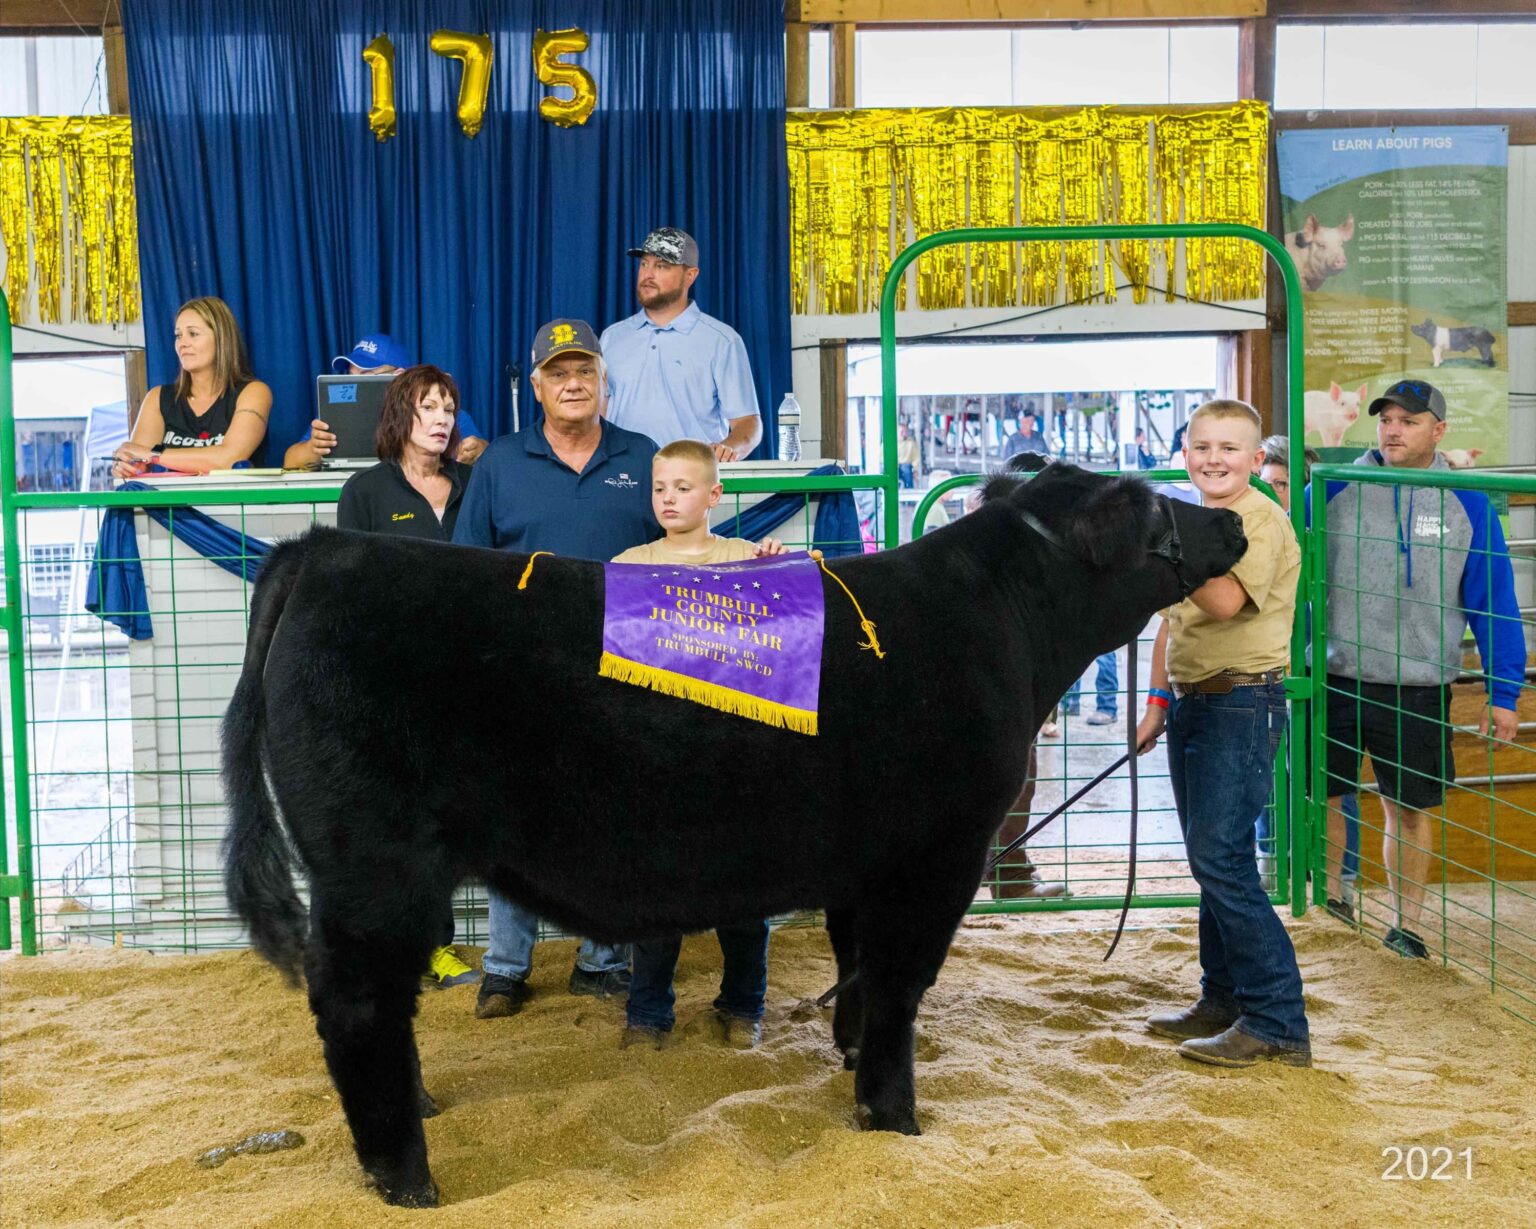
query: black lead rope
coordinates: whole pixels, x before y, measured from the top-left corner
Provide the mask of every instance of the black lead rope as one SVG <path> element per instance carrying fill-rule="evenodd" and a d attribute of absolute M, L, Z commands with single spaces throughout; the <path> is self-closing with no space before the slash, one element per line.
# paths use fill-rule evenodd
<path fill-rule="evenodd" d="M 1130 854 L 1126 891 L 1114 937 L 1102 960 L 1107 961 L 1115 951 L 1124 929 L 1133 894 L 1136 858 L 1138 805 L 1136 695 L 1137 643 L 1135 637 L 1128 643 L 1127 724 L 1127 752 L 1107 766 L 1047 815 L 992 856 L 981 873 L 983 880 L 1012 853 L 1082 799 L 1121 767 L 1129 763 L 1131 804 L 1130 819 Z M 859 970 L 855 969 L 814 1001 L 817 1008 L 824 1008 L 858 980 Z"/>
<path fill-rule="evenodd" d="M 1062 804 L 991 858 L 982 872 L 982 879 L 1000 864 L 1003 859 L 1058 817 L 1124 764 L 1128 764 L 1130 791 L 1130 839 L 1126 890 L 1114 937 L 1102 960 L 1107 961 L 1114 953 L 1123 934 L 1134 892 L 1139 808 L 1137 728 L 1137 639 L 1133 636 L 1128 644 L 1127 721 L 1127 753 L 1107 767 Z M 1187 597 L 1195 588 L 1183 574 L 1182 543 L 1169 496 L 1157 495 L 1157 506 L 1166 526 L 1158 542 L 1149 553 L 1167 561 L 1177 577 L 1182 596 Z M 1021 520 L 1053 546 L 1069 555 L 1073 553 L 1057 534 L 1027 510 L 1020 510 Z M 858 980 L 857 968 L 814 1001 L 816 1007 L 823 1008 Z"/>

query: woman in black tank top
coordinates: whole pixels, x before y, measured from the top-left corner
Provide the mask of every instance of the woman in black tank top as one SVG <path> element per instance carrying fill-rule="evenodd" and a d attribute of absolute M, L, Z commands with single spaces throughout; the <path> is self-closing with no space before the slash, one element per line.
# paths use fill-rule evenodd
<path fill-rule="evenodd" d="M 249 460 L 263 442 L 272 401 L 270 387 L 250 375 L 241 333 L 226 303 L 208 296 L 185 303 L 176 317 L 175 342 L 181 369 L 176 383 L 152 387 L 144 398 L 129 441 L 117 450 L 113 473 L 118 478 L 135 478 L 155 464 L 180 472 L 205 473 Z"/>

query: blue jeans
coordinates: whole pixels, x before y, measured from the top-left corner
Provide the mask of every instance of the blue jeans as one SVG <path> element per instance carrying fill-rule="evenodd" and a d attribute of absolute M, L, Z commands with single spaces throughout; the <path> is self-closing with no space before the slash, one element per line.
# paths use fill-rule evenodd
<path fill-rule="evenodd" d="M 1355 881 L 1358 877 L 1360 857 L 1360 816 L 1358 795 L 1354 792 L 1340 796 L 1340 809 L 1345 819 L 1346 833 L 1346 848 L 1342 864 L 1341 879 L 1345 881 Z"/>
<path fill-rule="evenodd" d="M 913 463 L 898 463 L 898 483 L 900 488 L 911 489 L 915 487 L 915 472 Z"/>
<path fill-rule="evenodd" d="M 764 1013 L 767 979 L 768 923 L 764 921 L 719 927 L 715 932 L 724 958 L 720 992 L 713 1005 L 717 1010 L 745 1019 L 760 1020 Z M 627 1006 L 627 1023 L 632 1027 L 648 1027 L 670 1032 L 675 1022 L 673 980 L 681 945 L 681 936 L 635 943 L 632 979 Z"/>
<path fill-rule="evenodd" d="M 1287 717 L 1283 685 L 1237 687 L 1226 695 L 1196 693 L 1172 701 L 1167 733 L 1171 784 L 1192 874 L 1200 888 L 1199 929 L 1202 996 L 1218 1008 L 1236 1008 L 1238 1029 L 1267 1043 L 1293 1049 L 1306 1048 L 1308 1036 L 1301 979 L 1291 940 L 1262 889 L 1255 853 L 1253 819 L 1269 798 L 1276 755 Z"/>
<path fill-rule="evenodd" d="M 526 980 L 531 970 L 533 949 L 537 937 L 538 917 L 535 912 L 489 890 L 488 943 L 481 962 L 484 973 L 520 981 Z M 576 958 L 577 967 L 590 973 L 603 973 L 628 968 L 628 945 L 613 946 L 583 939 Z"/>
<path fill-rule="evenodd" d="M 1112 651 L 1101 655 L 1097 660 L 1096 689 L 1096 708 L 1101 712 L 1114 716 L 1117 711 L 1118 680 L 1116 652 Z M 1081 676 L 1069 686 L 1062 702 L 1062 710 L 1069 715 L 1075 715 L 1079 712 L 1080 704 Z"/>

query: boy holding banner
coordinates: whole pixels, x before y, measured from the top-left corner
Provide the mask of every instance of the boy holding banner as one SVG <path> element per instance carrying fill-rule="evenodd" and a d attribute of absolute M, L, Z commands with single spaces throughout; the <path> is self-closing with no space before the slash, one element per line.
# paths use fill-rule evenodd
<path fill-rule="evenodd" d="M 670 443 L 658 451 L 653 461 L 652 508 L 666 535 L 663 539 L 624 551 L 612 561 L 625 564 L 722 564 L 785 553 L 781 541 L 770 537 L 756 544 L 744 539 L 720 538 L 709 530 L 709 514 L 723 495 L 713 448 L 699 441 L 685 439 Z M 766 920 L 719 927 L 716 931 L 724 962 L 719 996 L 713 1005 L 724 1026 L 727 1041 L 739 1048 L 751 1048 L 759 1042 L 766 990 L 769 928 Z M 635 943 L 624 1046 L 647 1043 L 659 1048 L 675 1024 L 673 982 L 682 936 L 673 936 Z"/>

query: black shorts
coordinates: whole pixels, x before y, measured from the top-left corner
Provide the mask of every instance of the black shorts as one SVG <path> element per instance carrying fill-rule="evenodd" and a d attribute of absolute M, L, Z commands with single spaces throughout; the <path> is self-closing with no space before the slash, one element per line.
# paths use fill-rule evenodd
<path fill-rule="evenodd" d="M 1450 686 L 1401 686 L 1371 683 L 1329 674 L 1327 678 L 1327 793 L 1331 798 L 1357 790 L 1362 752 L 1370 754 L 1379 792 L 1388 799 L 1419 811 L 1443 804 L 1447 785 L 1455 780 L 1449 714 Z"/>

